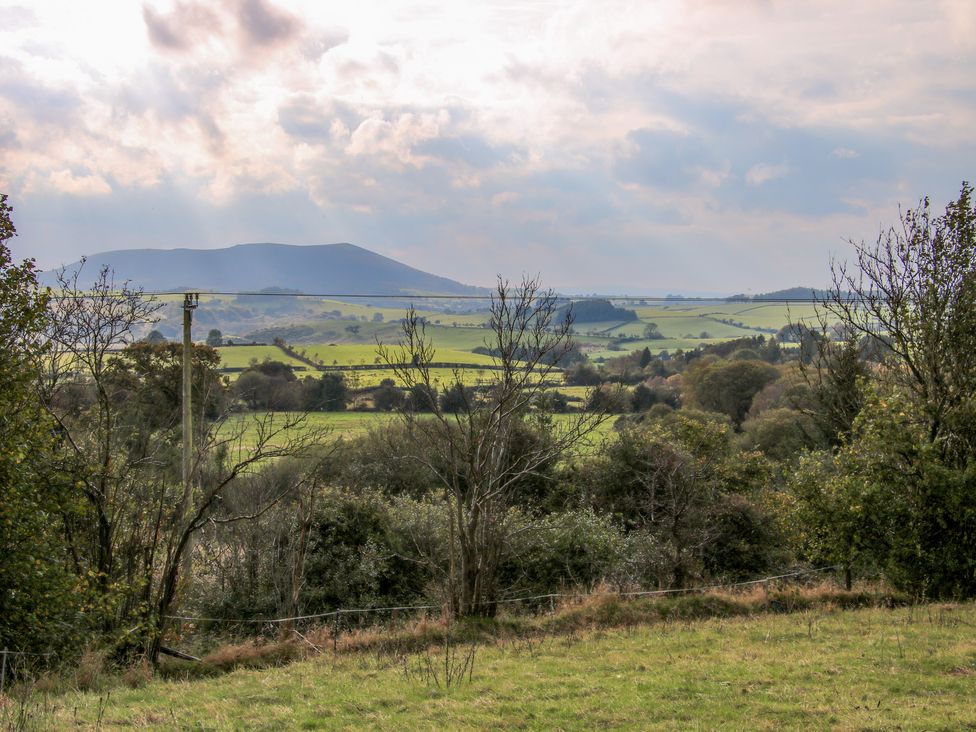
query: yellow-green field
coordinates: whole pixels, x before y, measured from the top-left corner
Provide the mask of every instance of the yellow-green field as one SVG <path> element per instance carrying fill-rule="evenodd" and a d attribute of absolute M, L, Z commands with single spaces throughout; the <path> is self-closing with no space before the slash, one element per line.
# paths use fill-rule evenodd
<path fill-rule="evenodd" d="M 470 678 L 450 689 L 410 670 L 430 662 L 442 678 L 445 653 L 441 648 L 400 660 L 366 653 L 319 657 L 276 669 L 236 671 L 212 680 L 155 682 L 137 689 L 117 689 L 109 694 L 73 693 L 36 703 L 39 728 L 251 730 L 295 729 L 474 730 L 486 729 L 837 730 L 959 730 L 976 728 L 976 638 L 976 605 L 967 604 L 893 609 L 815 610 L 800 613 L 663 623 L 620 630 L 593 630 L 529 642 L 501 642 L 477 649 Z"/>
<path fill-rule="evenodd" d="M 640 320 L 628 322 L 612 321 L 576 324 L 574 338 L 591 359 L 598 360 L 620 356 L 646 347 L 654 354 L 664 351 L 688 350 L 746 336 L 769 335 L 791 321 L 815 322 L 815 307 L 807 304 L 761 303 L 716 303 L 670 303 L 635 307 Z M 292 344 L 296 351 L 318 364 L 329 366 L 377 365 L 381 363 L 375 339 L 394 347 L 399 334 L 394 324 L 404 312 L 393 308 L 372 308 L 365 305 L 335 301 L 314 301 L 325 309 L 334 309 L 346 316 L 365 316 L 378 312 L 383 315 L 384 323 L 359 322 L 352 333 L 344 321 L 329 321 L 335 340 Z M 491 357 L 470 352 L 490 340 L 491 332 L 478 326 L 488 318 L 487 311 L 460 315 L 423 311 L 429 322 L 426 332 L 436 348 L 435 361 L 475 365 L 491 365 Z M 302 362 L 289 357 L 275 346 L 221 347 L 222 364 L 229 368 L 244 368 L 254 361 L 279 360 L 299 368 Z M 392 373 L 380 371 L 361 373 L 349 371 L 346 377 L 361 387 L 374 386 Z M 664 339 L 644 339 L 644 328 L 654 322 Z M 465 375 L 465 383 L 479 384 L 479 377 Z M 617 341 L 620 336 L 632 339 L 622 343 Z"/>
<path fill-rule="evenodd" d="M 394 414 L 383 412 L 347 412 L 312 412 L 307 414 L 301 424 L 290 430 L 279 435 L 273 443 L 281 445 L 289 438 L 308 431 L 318 431 L 322 433 L 321 439 L 327 443 L 340 438 L 351 439 L 366 433 L 369 429 L 381 426 L 397 418 Z M 255 446 L 262 424 L 265 428 L 283 425 L 301 416 L 298 412 L 277 412 L 270 415 L 255 413 L 246 413 L 232 416 L 221 426 L 221 435 L 226 436 L 237 435 L 236 448 L 246 452 Z M 612 432 L 615 417 L 611 416 L 599 424 L 587 440 L 582 449 L 593 449 Z M 552 416 L 557 425 L 567 424 L 577 416 L 572 414 L 558 414 Z"/>
<path fill-rule="evenodd" d="M 383 363 L 375 343 L 365 344 L 302 344 L 294 346 L 295 350 L 306 357 L 326 365 L 363 365 Z M 435 351 L 433 359 L 435 362 L 480 365 L 490 365 L 495 362 L 490 356 L 472 353 L 468 351 L 454 348 L 440 347 L 435 345 Z M 391 346 L 391 356 L 395 356 L 395 346 Z"/>
<path fill-rule="evenodd" d="M 289 356 L 277 346 L 266 345 L 264 346 L 239 346 L 221 347 L 217 349 L 221 359 L 221 366 L 227 368 L 245 368 L 254 363 L 260 363 L 266 360 L 279 361 L 297 367 L 307 366 L 299 360 Z"/>

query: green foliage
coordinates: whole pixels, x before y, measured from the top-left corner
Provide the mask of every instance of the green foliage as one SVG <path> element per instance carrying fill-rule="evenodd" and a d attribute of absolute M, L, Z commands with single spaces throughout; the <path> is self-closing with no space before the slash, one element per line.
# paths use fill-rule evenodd
<path fill-rule="evenodd" d="M 741 424 L 750 408 L 753 399 L 765 386 L 780 377 L 777 369 L 768 364 L 758 361 L 735 361 L 727 362 L 719 360 L 710 362 L 704 361 L 697 363 L 686 371 L 683 382 L 693 400 L 704 409 L 719 412 L 728 415 L 737 427 Z"/>
<path fill-rule="evenodd" d="M 306 391 L 310 400 L 314 401 L 319 398 L 319 386 L 313 379 L 308 389 L 303 389 L 303 384 L 298 379 L 291 365 L 278 361 L 265 361 L 251 366 L 242 373 L 233 385 L 233 391 L 236 397 L 243 401 L 249 409 L 256 410 L 288 411 L 301 409 L 304 405 Z"/>
<path fill-rule="evenodd" d="M 518 594 L 545 594 L 561 588 L 592 588 L 598 583 L 615 575 L 623 575 L 623 567 L 629 555 L 627 535 L 618 524 L 605 514 L 599 514 L 590 508 L 553 513 L 538 519 L 522 518 L 504 562 L 500 568 L 501 582 Z"/>
<path fill-rule="evenodd" d="M 602 378 L 597 368 L 585 361 L 581 361 L 566 369 L 563 373 L 563 378 L 567 385 L 572 386 L 594 386 L 598 385 L 602 382 Z"/>
<path fill-rule="evenodd" d="M 790 461 L 799 458 L 804 451 L 826 446 L 826 440 L 814 418 L 797 410 L 780 407 L 764 411 L 759 416 L 746 419 L 741 426 L 740 444 L 744 450 L 758 450 L 770 458 L 780 461 Z"/>
<path fill-rule="evenodd" d="M 801 460 L 789 483 L 794 501 L 793 536 L 803 557 L 815 562 L 838 562 L 858 572 L 880 567 L 897 587 L 917 595 L 944 598 L 976 595 L 976 555 L 972 550 L 976 529 L 976 471 L 972 462 L 963 467 L 946 465 L 911 412 L 908 398 L 890 393 L 883 397 L 872 393 L 855 425 L 854 439 L 835 455 L 813 454 Z"/>
<path fill-rule="evenodd" d="M 930 442 L 938 445 L 942 460 L 962 468 L 976 449 L 976 444 L 954 429 L 964 423 L 976 394 L 976 205 L 971 184 L 963 182 L 958 199 L 949 203 L 941 216 L 932 213 L 927 197 L 915 208 L 902 212 L 900 227 L 883 231 L 874 245 L 855 243 L 858 270 L 850 272 L 842 265 L 834 269 L 834 290 L 825 305 L 830 316 L 839 319 L 844 328 L 856 335 L 882 340 L 891 366 L 883 376 L 913 398 L 912 410 L 923 425 Z"/>
<path fill-rule="evenodd" d="M 324 373 L 320 378 L 306 377 L 302 382 L 302 407 L 306 410 L 331 412 L 344 410 L 349 402 L 349 390 L 344 375 L 340 373 Z"/>
<path fill-rule="evenodd" d="M 633 310 L 617 307 L 607 300 L 581 300 L 561 309 L 558 314 L 559 319 L 564 317 L 567 312 L 571 313 L 573 321 L 578 324 L 608 321 L 623 321 L 628 322 L 637 320 L 637 313 Z"/>
<path fill-rule="evenodd" d="M 374 407 L 380 411 L 389 412 L 401 406 L 405 397 L 403 391 L 397 387 L 393 379 L 383 379 L 378 387 L 373 390 L 372 394 Z"/>
<path fill-rule="evenodd" d="M 70 500 L 70 490 L 61 477 L 51 473 L 52 423 L 44 412 L 37 395 L 37 375 L 45 354 L 38 338 L 46 322 L 46 293 L 38 285 L 33 261 L 14 263 L 6 241 L 16 233 L 6 195 L 0 194 L 0 343 L 0 460 L 0 642 L 0 647 L 31 651 L 48 650 L 55 645 L 68 650 L 78 640 L 71 625 L 66 633 L 64 624 L 80 604 L 57 531 L 60 515 L 74 510 Z"/>
<path fill-rule="evenodd" d="M 443 412 L 450 413 L 467 412 L 471 410 L 474 405 L 474 395 L 471 390 L 467 388 L 461 383 L 454 383 L 443 390 L 439 398 L 440 408 Z"/>
<path fill-rule="evenodd" d="M 655 570 L 654 582 L 679 586 L 711 576 L 742 576 L 763 571 L 773 564 L 779 539 L 772 522 L 751 496 L 759 493 L 771 481 L 768 466 L 761 457 L 733 453 L 728 425 L 704 415 L 690 416 L 677 412 L 658 421 L 623 429 L 616 438 L 605 444 L 599 456 L 581 467 L 580 479 L 589 503 L 596 510 L 613 516 L 626 530 L 641 532 L 652 540 L 654 550 L 644 561 Z"/>
<path fill-rule="evenodd" d="M 182 372 L 183 344 L 170 342 L 154 343 L 144 341 L 129 344 L 109 365 L 107 384 L 113 401 L 126 404 L 125 416 L 131 429 L 143 432 L 174 428 L 179 424 L 182 404 Z M 193 345 L 191 353 L 191 401 L 196 414 L 213 420 L 223 412 L 226 402 L 223 384 L 218 369 L 220 359 L 216 350 L 207 346 Z"/>
<path fill-rule="evenodd" d="M 422 597 L 431 575 L 420 564 L 406 560 L 395 548 L 409 537 L 395 535 L 404 530 L 398 521 L 403 516 L 391 511 L 378 495 L 367 493 L 348 495 L 333 491 L 325 494 L 314 520 L 305 574 L 306 590 L 303 594 L 302 612 L 319 612 L 339 607 L 363 607 L 413 603 Z"/>

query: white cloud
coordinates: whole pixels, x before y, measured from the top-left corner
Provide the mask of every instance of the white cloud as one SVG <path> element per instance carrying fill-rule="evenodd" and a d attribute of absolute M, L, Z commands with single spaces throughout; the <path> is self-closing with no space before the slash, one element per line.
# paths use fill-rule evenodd
<path fill-rule="evenodd" d="M 785 164 L 775 164 L 759 163 L 751 167 L 747 172 L 745 176 L 745 180 L 749 185 L 758 186 L 770 181 L 783 177 L 789 173 L 789 167 Z"/>
<path fill-rule="evenodd" d="M 56 190 L 61 193 L 80 196 L 104 196 L 110 194 L 112 190 L 109 184 L 99 175 L 92 174 L 84 175 L 75 175 L 70 170 L 64 169 L 52 173 L 49 177 L 49 183 Z"/>
<path fill-rule="evenodd" d="M 506 191 L 495 194 L 491 197 L 491 205 L 494 207 L 501 207 L 513 202 L 517 201 L 519 197 L 517 193 L 510 191 Z"/>
<path fill-rule="evenodd" d="M 199 205 L 200 237 L 209 236 L 207 220 L 255 195 L 295 195 L 319 206 L 307 226 L 328 238 L 394 243 L 411 235 L 401 220 L 407 210 L 437 219 L 414 239 L 468 261 L 471 253 L 452 241 L 496 248 L 484 261 L 549 252 L 527 269 L 552 267 L 560 251 L 603 246 L 586 266 L 638 242 L 669 236 L 674 229 L 695 230 L 698 242 L 719 241 L 720 218 L 753 207 L 812 222 L 807 241 L 833 241 L 854 231 L 834 214 L 843 207 L 862 217 L 894 209 L 895 197 L 916 201 L 935 175 L 969 175 L 976 161 L 970 139 L 976 116 L 975 6 L 966 0 L 927 4 L 909 2 L 726 3 L 719 0 L 585 0 L 573 3 L 464 0 L 438 5 L 392 0 L 363 3 L 322 3 L 317 0 L 165 0 L 144 4 L 35 0 L 29 22 L 0 24 L 4 64 L 13 70 L 0 84 L 0 140 L 0 183 L 15 196 L 42 196 L 46 191 L 111 200 L 122 189 L 152 193 L 167 185 L 177 186 Z M 610 172 L 618 158 L 634 153 L 634 130 L 658 130 L 695 142 L 683 187 L 667 165 L 633 171 L 632 179 L 619 180 Z M 476 169 L 463 158 L 430 152 L 443 139 L 477 140 L 488 164 Z M 794 132 L 788 143 L 714 134 L 747 122 L 755 129 Z M 506 219 L 494 233 L 464 233 L 479 218 Z M 642 267 L 607 266 L 607 276 L 638 278 Z M 744 224 L 737 231 L 758 247 L 762 238 Z M 795 201 L 823 202 L 821 210 L 798 211 Z M 849 189 L 823 177 L 851 175 Z M 519 214 L 509 218 L 496 215 L 505 205 Z M 657 180 L 652 194 L 635 182 Z M 370 226 L 352 224 L 370 210 Z"/>

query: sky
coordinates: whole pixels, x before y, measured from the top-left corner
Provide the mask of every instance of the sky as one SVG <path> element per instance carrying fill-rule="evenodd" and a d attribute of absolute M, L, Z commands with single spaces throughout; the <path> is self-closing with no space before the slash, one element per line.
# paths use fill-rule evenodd
<path fill-rule="evenodd" d="M 11 244 L 14 253 L 48 269 L 97 252 L 126 248 L 221 247 L 248 242 L 307 244 L 350 242 L 431 272 L 471 284 L 490 285 L 497 275 L 539 274 L 545 284 L 569 291 L 648 294 L 757 292 L 828 282 L 830 260 L 850 257 L 850 240 L 871 240 L 926 194 L 941 208 L 976 171 L 976 3 L 971 0 L 712 0 L 428 2 L 284 0 L 173 0 L 169 2 L 46 0 L 0 2 L 0 192 L 8 193 L 19 235 Z"/>

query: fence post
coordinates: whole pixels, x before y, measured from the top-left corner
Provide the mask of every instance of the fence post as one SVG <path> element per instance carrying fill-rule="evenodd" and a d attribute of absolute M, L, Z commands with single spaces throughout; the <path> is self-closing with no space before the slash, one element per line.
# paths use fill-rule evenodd
<path fill-rule="evenodd" d="M 6 647 L 2 652 L 2 670 L 0 670 L 0 693 L 3 693 L 5 686 L 5 679 L 7 662 L 8 650 Z"/>

